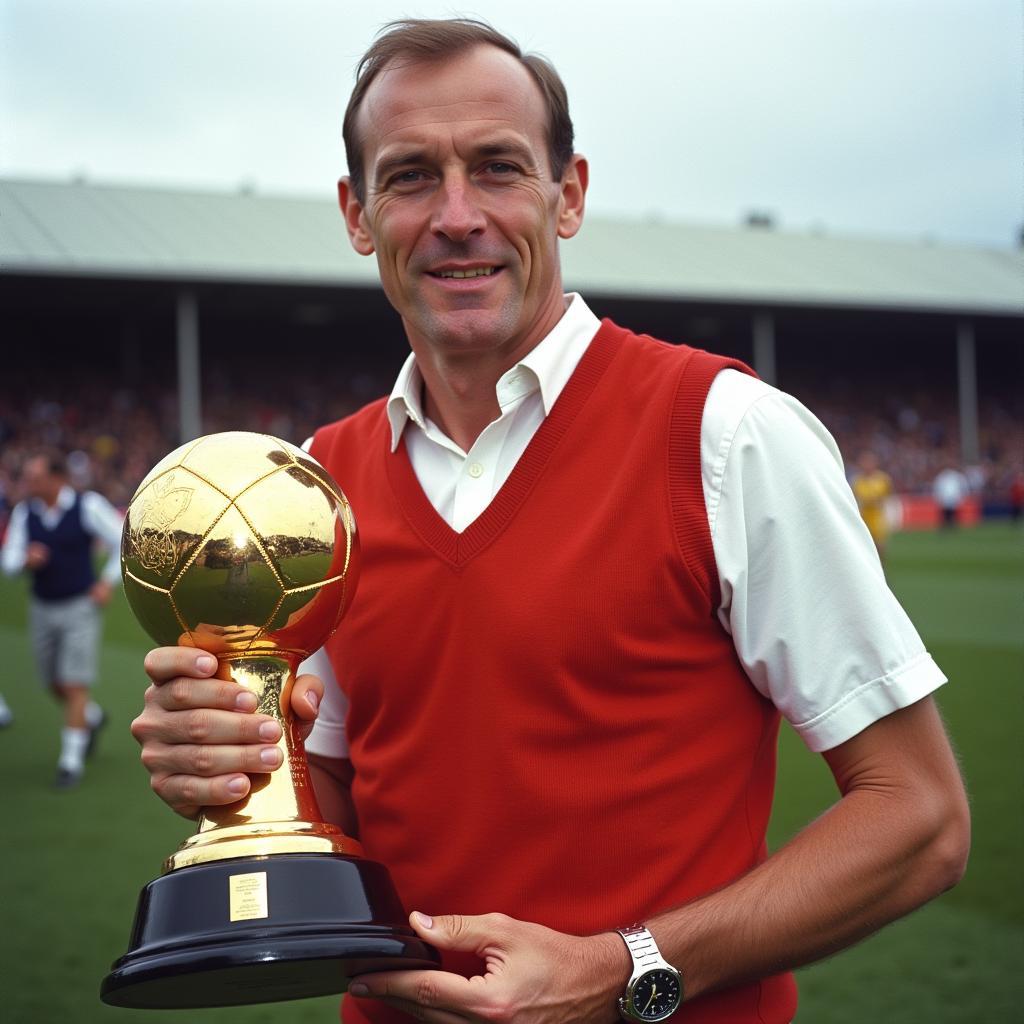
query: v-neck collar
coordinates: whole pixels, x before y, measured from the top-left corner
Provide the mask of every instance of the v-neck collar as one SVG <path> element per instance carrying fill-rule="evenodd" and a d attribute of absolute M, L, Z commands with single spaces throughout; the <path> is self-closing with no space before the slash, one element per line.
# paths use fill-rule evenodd
<path fill-rule="evenodd" d="M 390 450 L 390 439 L 386 415 L 381 445 L 390 483 L 405 517 L 421 539 L 441 557 L 456 567 L 462 567 L 493 541 L 507 526 L 539 478 L 550 457 L 619 350 L 622 329 L 605 319 L 594 337 L 549 414 L 537 430 L 512 472 L 485 510 L 461 533 L 455 531 L 432 506 L 415 474 L 403 438 L 393 454 Z"/>

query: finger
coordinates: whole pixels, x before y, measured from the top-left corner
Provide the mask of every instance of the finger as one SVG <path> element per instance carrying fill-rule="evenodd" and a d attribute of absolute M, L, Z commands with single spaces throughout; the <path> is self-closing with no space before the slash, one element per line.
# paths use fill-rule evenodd
<path fill-rule="evenodd" d="M 481 955 L 487 950 L 507 947 L 512 935 L 513 926 L 517 923 L 504 914 L 490 914 L 477 916 L 463 915 L 439 915 L 434 917 L 414 910 L 409 916 L 409 923 L 419 935 L 431 944 L 441 949 L 465 951 Z"/>
<path fill-rule="evenodd" d="M 253 712 L 258 704 L 257 696 L 249 690 L 230 679 L 209 678 L 199 679 L 186 676 L 179 676 L 147 689 L 146 700 L 167 711 L 177 711 L 203 708 L 230 711 Z"/>
<path fill-rule="evenodd" d="M 423 1011 L 447 1014 L 450 1020 L 465 1020 L 471 1015 L 471 1007 L 477 1002 L 476 993 L 469 979 L 456 974 L 442 971 L 395 971 L 362 975 L 352 981 L 348 990 L 354 997 L 379 999 L 396 1005 L 401 1003 L 403 1009 L 422 1019 L 441 1019 L 421 1016 Z"/>
<path fill-rule="evenodd" d="M 324 686 L 321 680 L 315 675 L 306 674 L 298 677 L 295 681 L 291 695 L 291 706 L 296 718 L 303 722 L 312 722 L 316 719 L 324 691 Z"/>
<path fill-rule="evenodd" d="M 281 765 L 284 756 L 279 747 L 266 745 L 232 746 L 149 743 L 142 753 L 141 758 L 144 765 L 151 775 L 188 775 L 211 778 L 239 773 L 259 774 L 273 771 Z"/>
<path fill-rule="evenodd" d="M 203 808 L 229 805 L 243 798 L 251 789 L 251 781 L 248 776 L 235 774 L 207 778 L 191 775 L 170 775 L 156 774 L 150 778 L 151 789 L 167 804 L 178 813 L 188 818 L 195 818 Z"/>
<path fill-rule="evenodd" d="M 282 735 L 281 724 L 270 716 L 247 714 L 204 707 L 171 711 L 161 707 L 153 700 L 148 700 L 143 712 L 131 723 L 131 732 L 136 741 L 145 746 L 153 742 L 173 744 L 245 745 L 278 742 Z"/>
<path fill-rule="evenodd" d="M 217 659 L 206 653 L 193 648 L 179 647 L 165 647 L 149 650 L 144 661 L 145 672 L 157 686 L 177 677 L 184 676 L 195 678 L 204 678 L 213 675 L 217 669 Z"/>

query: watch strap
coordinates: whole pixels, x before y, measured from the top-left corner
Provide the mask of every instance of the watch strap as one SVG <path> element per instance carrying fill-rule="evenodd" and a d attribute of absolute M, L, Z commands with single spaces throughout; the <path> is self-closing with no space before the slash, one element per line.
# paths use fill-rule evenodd
<path fill-rule="evenodd" d="M 653 937 L 644 924 L 635 924 L 617 930 L 624 941 L 633 960 L 635 969 L 641 971 L 657 966 L 665 962 Z"/>

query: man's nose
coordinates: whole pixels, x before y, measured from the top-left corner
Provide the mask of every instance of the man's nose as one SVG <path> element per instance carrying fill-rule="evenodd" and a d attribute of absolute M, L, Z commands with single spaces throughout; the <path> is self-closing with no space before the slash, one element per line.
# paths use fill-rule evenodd
<path fill-rule="evenodd" d="M 445 236 L 452 241 L 461 242 L 484 229 L 486 221 L 471 183 L 463 178 L 444 180 L 437 194 L 437 203 L 432 220 L 431 227 L 434 232 Z"/>

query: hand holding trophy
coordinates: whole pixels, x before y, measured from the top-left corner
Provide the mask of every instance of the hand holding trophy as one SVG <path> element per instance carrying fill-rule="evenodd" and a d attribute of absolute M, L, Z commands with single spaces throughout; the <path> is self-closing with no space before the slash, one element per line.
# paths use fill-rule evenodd
<path fill-rule="evenodd" d="M 320 818 L 299 731 L 290 714 L 290 693 L 298 664 L 331 636 L 351 600 L 358 576 L 359 551 L 352 509 L 336 484 L 314 458 L 286 442 L 261 434 L 231 432 L 206 436 L 181 447 L 160 461 L 141 483 L 129 507 L 122 538 L 122 568 L 128 601 L 143 627 L 160 646 L 195 646 L 218 657 L 219 673 L 254 692 L 260 712 L 274 716 L 282 726 L 282 769 L 254 777 L 248 796 L 231 805 L 203 810 L 199 830 L 165 861 L 164 874 L 141 892 L 128 952 L 116 962 L 100 988 L 103 1001 L 115 1005 L 145 1008 L 180 1008 L 265 1002 L 341 992 L 351 976 L 373 970 L 436 967 L 439 956 L 410 929 L 386 868 L 363 857 L 360 844 Z"/>

